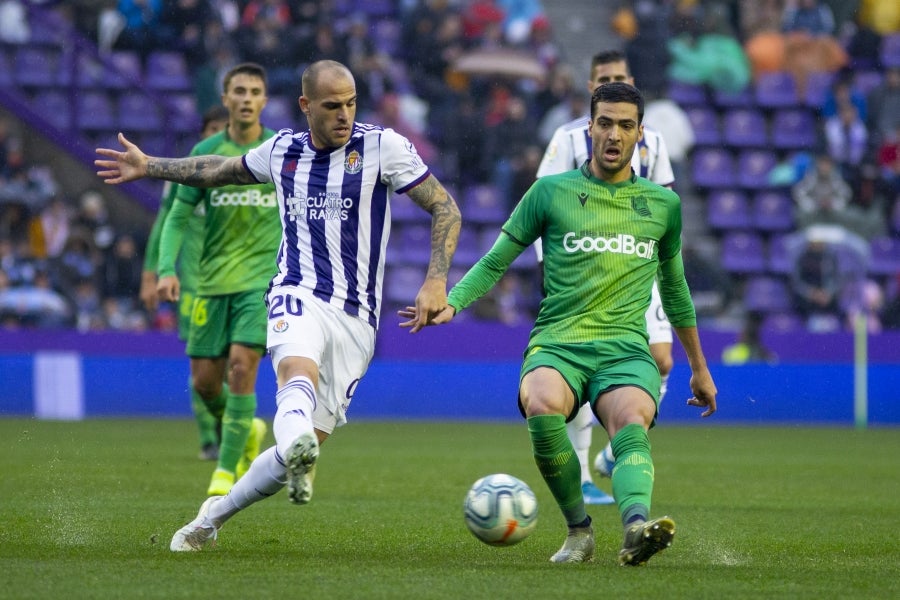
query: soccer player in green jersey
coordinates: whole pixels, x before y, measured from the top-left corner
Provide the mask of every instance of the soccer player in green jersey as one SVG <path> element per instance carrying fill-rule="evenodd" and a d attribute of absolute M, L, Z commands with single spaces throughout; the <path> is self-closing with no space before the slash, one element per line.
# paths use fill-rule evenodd
<path fill-rule="evenodd" d="M 265 432 L 265 422 L 255 418 L 257 402 L 255 387 L 259 364 L 266 347 L 267 313 L 263 298 L 275 268 L 275 257 L 281 238 L 280 217 L 273 184 L 260 184 L 251 186 L 229 186 L 213 189 L 178 186 L 174 204 L 165 222 L 161 236 L 157 288 L 160 300 L 177 302 L 181 295 L 180 281 L 175 272 L 175 264 L 192 213 L 200 207 L 205 211 L 202 251 L 186 352 L 191 359 L 191 374 L 193 386 L 213 415 L 221 416 L 222 426 L 218 463 L 206 492 L 211 496 L 225 495 L 257 454 Z M 267 101 L 265 69 L 255 64 L 243 62 L 225 75 L 222 102 L 229 112 L 229 123 L 223 131 L 200 142 L 191 152 L 192 156 L 204 155 L 241 156 L 276 133 L 261 124 L 260 115 Z"/>
<path fill-rule="evenodd" d="M 181 341 L 187 342 L 190 324 L 191 310 L 196 289 L 200 255 L 202 249 L 205 214 L 199 206 L 189 221 L 187 233 L 179 255 L 177 268 L 181 290 L 177 313 L 178 336 Z M 157 276 L 159 242 L 164 222 L 174 203 L 178 185 L 167 182 L 159 209 L 147 242 L 139 298 L 149 313 L 153 313 L 158 309 Z M 190 382 L 189 383 L 192 410 L 198 428 L 200 447 L 199 458 L 203 460 L 217 460 L 219 447 L 219 422 L 211 413 Z M 228 123 L 229 114 L 225 106 L 216 105 L 203 114 L 200 136 L 201 141 L 223 130 Z"/>
<path fill-rule="evenodd" d="M 663 306 L 685 350 L 692 373 L 690 405 L 702 407 L 704 418 L 715 413 L 717 391 L 703 354 L 696 327 L 696 318 L 681 260 L 681 213 L 679 197 L 672 191 L 632 174 L 631 159 L 642 130 L 643 99 L 636 87 L 616 81 L 599 87 L 592 93 L 589 131 L 593 153 L 579 169 L 538 179 L 517 205 L 491 250 L 450 291 L 447 308 L 429 320 L 429 324 L 443 324 L 493 287 L 516 257 L 540 237 L 543 243 L 546 297 L 542 302 L 525 352 L 520 376 L 519 407 L 527 422 L 536 464 L 565 518 L 569 531 L 563 547 L 550 558 L 552 562 L 574 563 L 592 560 L 594 549 L 593 531 L 581 490 L 581 467 L 564 425 L 587 402 L 612 440 L 615 460 L 611 483 L 625 533 L 618 561 L 623 565 L 639 565 L 672 543 L 676 526 L 669 516 L 650 520 L 654 471 L 648 434 L 657 416 L 661 377 L 649 350 L 645 318 L 655 276 L 658 280 Z M 415 327 L 413 307 L 399 311 L 403 327 Z"/>

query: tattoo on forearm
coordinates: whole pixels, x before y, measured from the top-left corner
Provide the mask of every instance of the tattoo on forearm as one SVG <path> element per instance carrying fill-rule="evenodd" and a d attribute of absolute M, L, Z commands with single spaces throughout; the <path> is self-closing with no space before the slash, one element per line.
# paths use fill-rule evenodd
<path fill-rule="evenodd" d="M 158 158 L 150 160 L 147 166 L 147 176 L 163 179 L 195 187 L 215 187 L 230 184 L 245 184 L 255 182 L 249 172 L 244 168 L 240 157 L 228 157 L 213 155 L 206 155 L 197 157 L 179 158 Z"/>
<path fill-rule="evenodd" d="M 412 190 L 409 195 L 414 202 L 432 215 L 431 242 L 431 257 L 427 277 L 433 277 L 446 278 L 449 272 L 453 255 L 455 253 L 461 225 L 461 217 L 460 212 L 454 200 L 432 175 L 421 184 Z"/>

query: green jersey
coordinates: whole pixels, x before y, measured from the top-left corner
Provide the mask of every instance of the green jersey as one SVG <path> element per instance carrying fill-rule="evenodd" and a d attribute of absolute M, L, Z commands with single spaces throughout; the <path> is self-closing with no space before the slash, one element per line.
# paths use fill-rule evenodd
<path fill-rule="evenodd" d="M 200 257 L 203 245 L 203 233 L 205 217 L 205 209 L 204 205 L 198 205 L 187 223 L 183 244 L 178 255 L 176 270 L 182 289 L 195 290 L 197 283 Z M 170 182 L 166 182 L 160 206 L 148 239 L 144 259 L 144 270 L 156 272 L 158 268 L 161 234 L 164 223 L 174 203 L 178 185 Z"/>
<path fill-rule="evenodd" d="M 594 177 L 586 162 L 581 169 L 539 178 L 521 200 L 502 229 L 503 233 L 495 246 L 451 291 L 449 303 L 460 310 L 488 290 L 519 253 L 541 237 L 544 250 L 544 280 L 546 292 L 532 331 L 530 344 L 553 343 L 577 343 L 607 339 L 647 339 L 645 313 L 650 303 L 653 280 L 658 274 L 664 309 L 674 326 L 694 326 L 697 321 L 681 263 L 681 200 L 674 192 L 634 175 L 626 181 L 612 185 Z"/>
<path fill-rule="evenodd" d="M 160 276 L 175 274 L 174 259 L 182 242 L 187 218 L 197 207 L 202 206 L 206 212 L 196 294 L 203 296 L 225 295 L 256 289 L 265 289 L 276 270 L 275 258 L 281 239 L 282 229 L 275 191 L 272 183 L 246 186 L 228 186 L 204 189 L 180 185 L 177 189 L 174 205 L 163 228 L 158 271 Z M 191 156 L 204 155 L 242 156 L 276 133 L 272 130 L 264 128 L 261 137 L 248 145 L 239 145 L 230 138 L 226 129 L 198 143 L 191 152 Z"/>

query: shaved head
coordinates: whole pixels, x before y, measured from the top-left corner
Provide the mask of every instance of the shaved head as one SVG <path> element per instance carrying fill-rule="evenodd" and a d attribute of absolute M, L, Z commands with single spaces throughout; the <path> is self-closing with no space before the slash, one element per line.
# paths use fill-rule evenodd
<path fill-rule="evenodd" d="M 322 60 L 313 63 L 306 68 L 301 79 L 301 85 L 302 95 L 312 99 L 317 98 L 319 90 L 320 82 L 323 76 L 329 76 L 329 79 L 344 78 L 352 80 L 353 76 L 349 69 L 341 63 L 333 60 Z"/>

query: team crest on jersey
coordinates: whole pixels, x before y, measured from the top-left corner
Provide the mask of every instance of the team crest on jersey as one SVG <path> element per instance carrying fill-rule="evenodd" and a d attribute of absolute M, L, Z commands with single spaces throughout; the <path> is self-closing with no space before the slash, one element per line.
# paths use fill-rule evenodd
<path fill-rule="evenodd" d="M 360 172 L 363 167 L 363 161 L 361 156 L 356 150 L 352 150 L 345 158 L 344 165 L 345 172 L 349 174 L 355 174 Z"/>
<path fill-rule="evenodd" d="M 649 153 L 648 149 L 646 145 L 640 144 L 639 147 L 639 153 L 640 161 L 641 165 L 645 167 L 649 165 Z"/>
<path fill-rule="evenodd" d="M 632 198 L 631 202 L 633 210 L 638 214 L 643 217 L 650 217 L 651 213 L 646 199 L 642 196 Z"/>
<path fill-rule="evenodd" d="M 288 329 L 289 325 L 287 321 L 283 319 L 280 319 L 273 325 L 272 330 L 276 333 L 282 333 Z"/>

